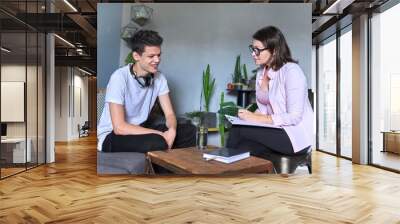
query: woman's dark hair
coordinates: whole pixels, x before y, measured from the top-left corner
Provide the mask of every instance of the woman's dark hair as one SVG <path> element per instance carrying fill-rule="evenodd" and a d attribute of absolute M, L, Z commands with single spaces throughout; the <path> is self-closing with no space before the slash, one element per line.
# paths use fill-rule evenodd
<path fill-rule="evenodd" d="M 268 49 L 272 55 L 271 68 L 274 70 L 278 70 L 286 63 L 290 62 L 297 63 L 292 57 L 291 53 L 284 36 L 281 31 L 277 28 L 273 26 L 268 26 L 259 30 L 253 34 L 253 39 L 257 40 L 263 43 L 264 47 Z"/>
<path fill-rule="evenodd" d="M 141 30 L 134 34 L 134 35 L 131 39 L 131 44 L 132 52 L 136 52 L 141 55 L 144 51 L 145 46 L 161 46 L 161 45 L 163 41 L 162 37 L 155 31 L 149 30 Z"/>

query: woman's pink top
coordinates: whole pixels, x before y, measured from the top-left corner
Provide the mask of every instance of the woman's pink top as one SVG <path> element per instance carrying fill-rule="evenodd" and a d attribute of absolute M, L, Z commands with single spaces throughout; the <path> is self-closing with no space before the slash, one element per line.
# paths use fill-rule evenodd
<path fill-rule="evenodd" d="M 261 84 L 265 68 L 259 69 L 256 82 L 256 98 L 259 112 L 267 115 L 271 115 L 274 125 L 280 126 L 285 130 L 291 141 L 294 151 L 297 152 L 313 144 L 313 132 L 314 128 L 313 121 L 313 112 L 308 97 L 307 83 L 306 78 L 301 68 L 295 63 L 287 63 L 275 72 L 272 68 L 268 70 L 269 83 L 268 90 L 261 90 Z"/>

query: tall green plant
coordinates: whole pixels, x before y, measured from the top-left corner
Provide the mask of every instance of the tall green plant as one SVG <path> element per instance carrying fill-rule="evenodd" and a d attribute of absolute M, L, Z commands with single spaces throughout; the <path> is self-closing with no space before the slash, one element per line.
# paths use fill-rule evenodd
<path fill-rule="evenodd" d="M 225 143 L 225 132 L 224 115 L 225 114 L 219 113 L 218 118 L 219 116 L 219 131 L 220 137 L 221 147 L 223 147 Z M 220 111 L 221 111 L 223 106 L 224 100 L 224 92 L 221 92 L 220 103 Z"/>
<path fill-rule="evenodd" d="M 246 64 L 243 64 L 243 78 L 244 80 L 248 80 L 248 76 Z"/>
<path fill-rule="evenodd" d="M 238 115 L 238 107 L 234 102 L 228 101 L 230 102 L 225 102 L 224 99 L 224 92 L 221 92 L 220 103 L 218 112 L 219 124 L 218 126 L 220 135 L 221 145 L 222 146 L 224 146 L 225 140 L 225 133 L 227 130 L 225 126 L 225 115 L 236 116 Z"/>
<path fill-rule="evenodd" d="M 248 74 L 246 64 L 243 64 L 241 67 L 241 61 L 240 56 L 239 54 L 236 58 L 235 66 L 233 76 L 232 74 L 232 79 L 233 83 L 242 83 L 243 80 L 248 80 Z"/>
<path fill-rule="evenodd" d="M 215 82 L 215 78 L 211 79 L 210 66 L 208 63 L 206 70 L 204 71 L 203 72 L 203 92 L 205 103 L 205 111 L 209 113 L 209 109 L 210 101 L 214 91 Z"/>
<path fill-rule="evenodd" d="M 233 76 L 233 83 L 240 83 L 241 81 L 242 76 L 241 71 L 240 59 L 240 55 L 239 54 L 236 58 L 235 66 Z"/>

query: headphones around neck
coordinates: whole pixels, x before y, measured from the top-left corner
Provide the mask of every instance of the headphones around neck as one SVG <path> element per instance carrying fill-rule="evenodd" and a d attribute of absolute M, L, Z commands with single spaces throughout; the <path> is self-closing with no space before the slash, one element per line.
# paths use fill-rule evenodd
<path fill-rule="evenodd" d="M 142 88 L 146 88 L 152 86 L 154 81 L 154 74 L 150 73 L 143 77 L 138 77 L 133 69 L 133 64 L 131 64 L 130 67 L 130 71 L 132 75 L 133 75 L 135 79 Z"/>

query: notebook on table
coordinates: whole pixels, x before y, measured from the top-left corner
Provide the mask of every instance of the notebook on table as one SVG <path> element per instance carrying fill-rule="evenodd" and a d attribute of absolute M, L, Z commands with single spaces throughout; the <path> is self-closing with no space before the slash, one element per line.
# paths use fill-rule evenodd
<path fill-rule="evenodd" d="M 250 152 L 247 150 L 236 149 L 230 148 L 218 148 L 218 149 L 208 152 L 203 153 L 203 157 L 207 160 L 214 160 L 225 163 L 230 163 L 250 157 Z"/>

